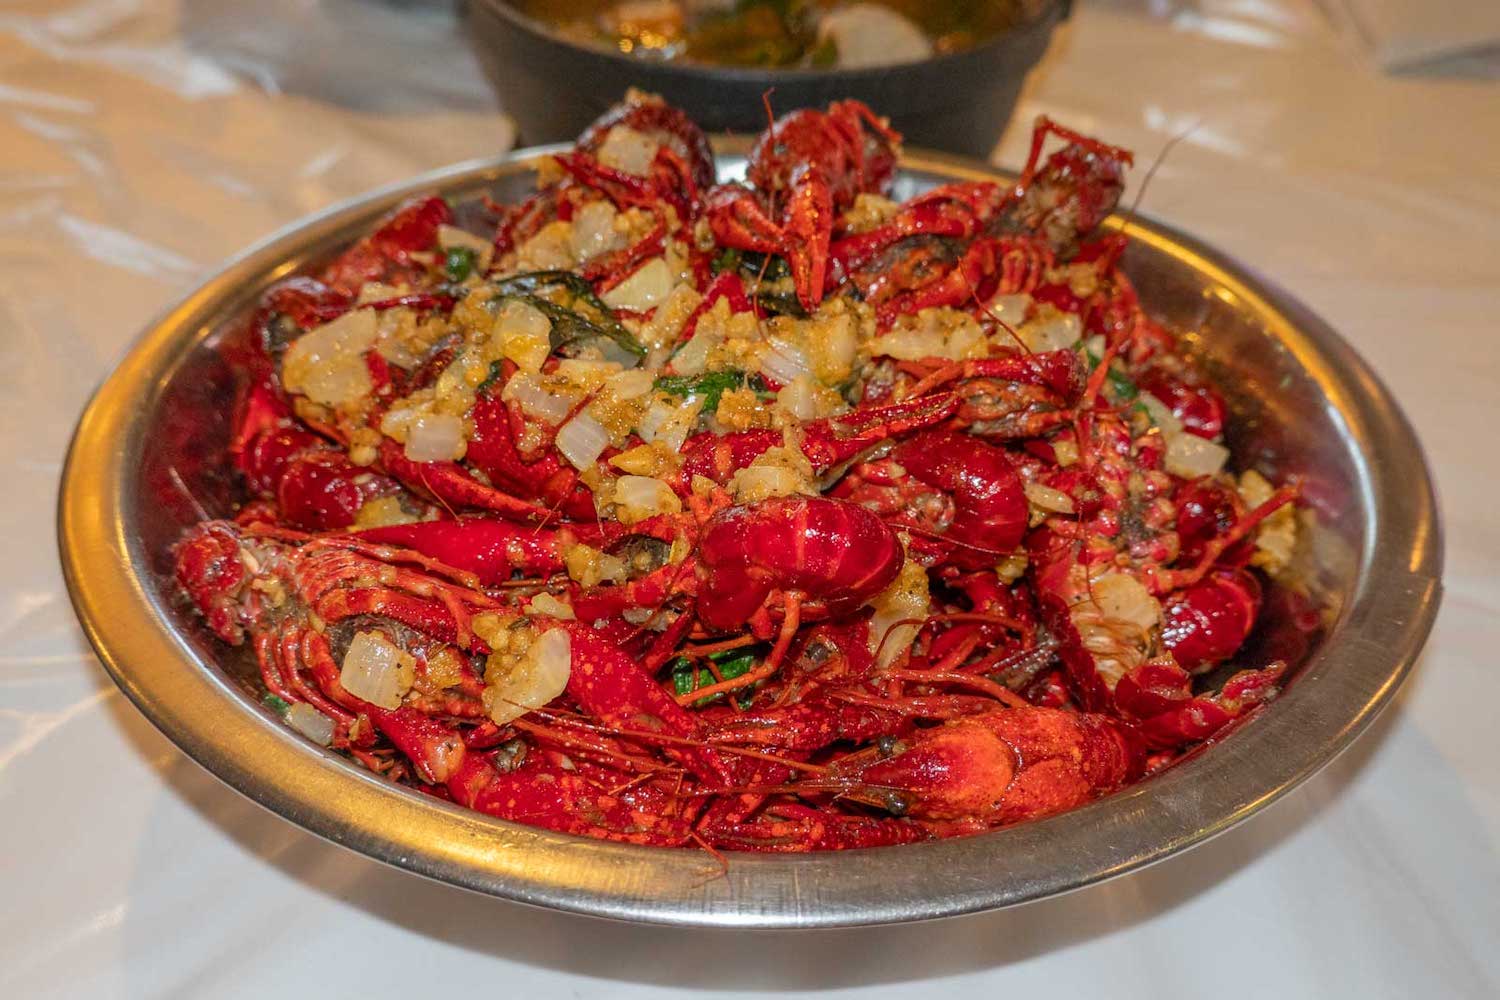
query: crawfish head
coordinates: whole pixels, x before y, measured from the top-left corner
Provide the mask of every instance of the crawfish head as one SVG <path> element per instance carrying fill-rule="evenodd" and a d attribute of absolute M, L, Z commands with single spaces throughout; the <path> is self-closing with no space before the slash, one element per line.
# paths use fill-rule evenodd
<path fill-rule="evenodd" d="M 243 641 L 246 622 L 242 604 L 242 597 L 251 580 L 251 573 L 241 556 L 240 533 L 226 522 L 203 522 L 192 529 L 174 549 L 174 574 L 179 585 L 204 616 L 213 632 L 227 642 L 236 645 Z"/>
<path fill-rule="evenodd" d="M 1029 509 L 1019 475 L 1003 450 L 969 435 L 945 431 L 925 431 L 903 441 L 890 454 L 919 483 L 953 498 L 954 516 L 942 533 L 944 538 L 958 543 L 981 563 L 993 563 L 997 554 L 1009 553 L 1019 544 L 1027 526 Z M 961 562 L 974 562 L 974 557 Z"/>
<path fill-rule="evenodd" d="M 745 624 L 764 604 L 774 590 L 795 591 L 823 605 L 835 616 L 852 612 L 894 580 L 903 565 L 904 552 L 897 534 L 875 515 L 857 504 L 822 497 L 788 496 L 730 508 L 708 520 L 699 541 L 699 618 L 711 629 L 731 629 Z"/>
<path fill-rule="evenodd" d="M 653 95 L 632 95 L 626 101 L 616 104 L 597 119 L 578 137 L 577 149 L 595 155 L 616 126 L 624 126 L 643 134 L 659 145 L 670 149 L 688 165 L 692 181 L 702 190 L 713 184 L 716 172 L 711 146 L 699 126 L 682 110 Z"/>
<path fill-rule="evenodd" d="M 852 755 L 835 764 L 828 782 L 848 798 L 925 820 L 968 822 L 979 828 L 1046 816 L 1072 808 L 1118 788 L 1142 773 L 1144 757 L 1140 740 L 1127 726 L 1105 717 L 1035 706 L 971 715 L 892 743 L 890 756 Z"/>
<path fill-rule="evenodd" d="M 1042 116 L 1034 131 L 1030 156 L 1019 187 L 1020 197 L 1010 212 L 1008 221 L 1022 230 L 1045 238 L 1059 257 L 1070 257 L 1081 239 L 1091 234 L 1116 207 L 1124 188 L 1125 169 L 1134 161 L 1130 152 L 1095 140 L 1060 126 Z M 1068 143 L 1036 169 L 1042 147 L 1049 135 L 1055 135 Z"/>
<path fill-rule="evenodd" d="M 884 123 L 863 102 L 849 100 L 831 103 L 826 111 L 800 109 L 779 117 L 758 139 L 750 154 L 747 175 L 754 187 L 771 195 L 794 188 L 803 172 L 816 174 L 830 189 L 835 212 L 843 212 L 861 192 L 880 193 L 886 191 L 892 179 L 902 136 Z"/>

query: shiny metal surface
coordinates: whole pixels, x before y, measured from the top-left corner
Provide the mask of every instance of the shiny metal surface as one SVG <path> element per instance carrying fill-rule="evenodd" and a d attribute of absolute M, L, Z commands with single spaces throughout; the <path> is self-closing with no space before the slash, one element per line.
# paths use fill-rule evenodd
<path fill-rule="evenodd" d="M 245 795 L 324 838 L 416 873 L 500 897 L 577 912 L 660 923 L 761 927 L 835 926 L 915 920 L 1016 904 L 1086 886 L 1163 859 L 1234 826 L 1327 764 L 1367 726 L 1405 678 L 1432 623 L 1440 595 L 1440 530 L 1426 466 L 1414 435 L 1392 398 L 1349 347 L 1307 310 L 1207 248 L 1154 223 L 1133 223 L 1127 264 L 1149 310 L 1196 333 L 1195 347 L 1231 394 L 1240 428 L 1237 450 L 1271 473 L 1301 473 L 1319 515 L 1308 581 L 1337 612 L 1280 699 L 1218 744 L 1141 784 L 1072 813 L 970 839 L 869 851 L 803 856 L 734 856 L 724 874 L 706 854 L 594 842 L 497 821 L 396 787 L 296 736 L 257 703 L 243 659 L 215 643 L 171 595 L 167 549 L 187 523 L 228 511 L 231 480 L 220 463 L 234 374 L 220 352 L 238 317 L 269 282 L 326 257 L 410 192 L 435 188 L 458 197 L 484 190 L 512 199 L 530 183 L 525 153 L 499 161 L 460 165 L 332 209 L 249 250 L 154 324 L 98 392 L 80 421 L 64 473 L 58 514 L 62 558 L 73 603 L 101 660 L 125 693 L 183 751 Z M 902 194 L 945 180 L 994 175 L 981 164 L 914 153 L 906 158 Z M 725 173 L 741 170 L 743 145 L 726 143 Z M 1268 649 L 1284 637 L 1273 623 L 1258 639 Z"/>

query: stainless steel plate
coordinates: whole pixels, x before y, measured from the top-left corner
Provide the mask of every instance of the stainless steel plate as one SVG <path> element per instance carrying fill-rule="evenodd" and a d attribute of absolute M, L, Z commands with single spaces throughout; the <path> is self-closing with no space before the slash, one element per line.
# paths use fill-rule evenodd
<path fill-rule="evenodd" d="M 1154 223 L 1136 222 L 1126 263 L 1150 312 L 1195 332 L 1194 345 L 1230 393 L 1237 416 L 1236 452 L 1275 474 L 1301 473 L 1318 512 L 1307 579 L 1331 610 L 1329 628 L 1305 655 L 1283 696 L 1217 744 L 1144 783 L 1071 813 L 969 839 L 877 850 L 806 856 L 734 856 L 723 874 L 706 854 L 596 842 L 497 821 L 397 787 L 294 735 L 258 703 L 244 659 L 216 643 L 172 595 L 168 548 L 188 523 L 229 510 L 233 484 L 222 462 L 235 372 L 221 352 L 243 313 L 270 282 L 330 256 L 406 195 L 430 189 L 461 197 L 487 190 L 502 200 L 518 198 L 531 183 L 531 151 L 443 170 L 340 206 L 276 235 L 238 258 L 148 329 L 83 413 L 64 472 L 58 518 L 62 558 L 74 605 L 93 645 L 120 687 L 172 741 L 232 787 L 310 831 L 392 865 L 495 896 L 584 913 L 660 923 L 762 927 L 834 926 L 915 920 L 1006 906 L 1080 888 L 1166 858 L 1238 824 L 1325 765 L 1367 726 L 1408 673 L 1438 609 L 1441 549 L 1437 516 L 1426 467 L 1413 432 L 1378 379 L 1341 339 L 1307 310 L 1206 247 Z M 903 195 L 947 180 L 998 176 L 983 165 L 934 155 L 909 154 L 900 181 Z M 1271 620 L 1255 639 L 1262 650 L 1286 649 L 1291 626 Z M 720 143 L 724 174 L 743 171 L 743 143 Z"/>

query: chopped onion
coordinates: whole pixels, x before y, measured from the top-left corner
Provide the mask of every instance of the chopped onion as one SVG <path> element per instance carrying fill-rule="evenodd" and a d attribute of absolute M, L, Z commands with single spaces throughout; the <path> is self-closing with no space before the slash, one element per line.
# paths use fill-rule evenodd
<path fill-rule="evenodd" d="M 599 161 L 606 166 L 637 176 L 647 176 L 658 151 L 658 144 L 647 135 L 628 126 L 616 124 L 607 134 L 596 155 Z"/>
<path fill-rule="evenodd" d="M 768 349 L 760 361 L 760 372 L 777 383 L 783 385 L 791 383 L 799 377 L 813 377 L 812 366 L 805 352 L 798 346 L 783 338 L 771 337 L 768 340 Z"/>
<path fill-rule="evenodd" d="M 654 399 L 638 422 L 637 431 L 642 440 L 648 443 L 660 444 L 673 451 L 680 451 L 696 423 L 703 404 L 702 398 L 684 399 L 661 395 Z"/>
<path fill-rule="evenodd" d="M 629 525 L 653 516 L 680 513 L 682 509 L 681 502 L 667 483 L 655 478 L 629 475 L 625 475 L 616 480 L 614 497 L 617 508 L 617 516 L 622 523 Z"/>
<path fill-rule="evenodd" d="M 1032 303 L 1031 295 L 1023 294 L 998 295 L 991 299 L 987 307 L 990 314 L 1007 324 L 1017 327 L 1025 321 Z"/>
<path fill-rule="evenodd" d="M 867 603 L 876 610 L 869 624 L 868 642 L 871 652 L 878 653 L 877 665 L 882 668 L 889 667 L 910 645 L 921 628 L 919 624 L 895 624 L 910 619 L 924 621 L 931 612 L 927 572 L 918 562 L 908 558 L 894 581 Z"/>
<path fill-rule="evenodd" d="M 602 296 L 604 302 L 613 308 L 621 308 L 642 312 L 653 308 L 665 300 L 671 292 L 673 284 L 673 276 L 664 258 L 656 256 Z"/>
<path fill-rule="evenodd" d="M 512 299 L 505 302 L 496 315 L 493 330 L 504 335 L 525 335 L 547 337 L 550 333 L 552 324 L 550 319 L 536 307 L 527 302 Z"/>
<path fill-rule="evenodd" d="M 622 366 L 616 361 L 577 358 L 562 358 L 557 362 L 555 373 L 560 377 L 586 391 L 592 390 L 608 378 L 620 372 Z"/>
<path fill-rule="evenodd" d="M 438 227 L 437 238 L 438 244 L 443 250 L 466 249 L 473 251 L 480 258 L 492 250 L 492 242 L 459 227 L 443 224 Z"/>
<path fill-rule="evenodd" d="M 1040 483 L 1032 482 L 1025 485 L 1024 492 L 1029 503 L 1033 506 L 1047 512 L 1069 514 L 1073 513 L 1075 508 L 1072 498 L 1064 492 Z"/>
<path fill-rule="evenodd" d="M 556 437 L 557 449 L 580 471 L 593 466 L 609 443 L 610 437 L 608 431 L 597 421 L 587 413 L 581 413 L 559 428 Z"/>
<path fill-rule="evenodd" d="M 546 391 L 532 379 L 526 376 L 515 376 L 507 382 L 501 398 L 508 400 L 516 399 L 525 415 L 544 420 L 554 425 L 566 418 L 573 408 L 574 402 L 571 398 Z"/>
<path fill-rule="evenodd" d="M 613 227 L 618 214 L 614 206 L 606 199 L 587 203 L 575 213 L 572 219 L 571 245 L 575 257 L 580 263 L 622 245 L 623 240 Z"/>
<path fill-rule="evenodd" d="M 611 393 L 620 401 L 639 398 L 651 392 L 654 386 L 655 376 L 649 371 L 642 369 L 637 369 L 617 373 L 610 377 L 607 384 Z"/>
<path fill-rule="evenodd" d="M 808 376 L 802 375 L 787 383 L 777 396 L 777 405 L 800 420 L 815 420 L 827 415 L 823 411 L 818 385 Z"/>
<path fill-rule="evenodd" d="M 512 300 L 504 303 L 497 314 L 491 333 L 491 348 L 516 364 L 522 371 L 538 373 L 551 352 L 550 336 L 552 323 L 546 315 L 528 303 Z"/>
<path fill-rule="evenodd" d="M 1228 448 L 1211 441 L 1186 432 L 1168 436 L 1164 462 L 1165 469 L 1174 475 L 1191 478 L 1216 474 L 1223 468 L 1229 456 Z"/>
<path fill-rule="evenodd" d="M 371 392 L 372 384 L 363 356 L 374 344 L 377 333 L 377 318 L 372 310 L 354 310 L 310 331 L 292 343 L 285 353 L 282 374 L 283 385 L 290 392 L 302 394 L 320 404 L 334 406 L 355 401 Z"/>
<path fill-rule="evenodd" d="M 1141 392 L 1136 400 L 1143 405 L 1151 419 L 1167 438 L 1180 434 L 1184 428 L 1181 422 L 1167 405 L 1149 392 Z"/>
<path fill-rule="evenodd" d="M 1150 593 L 1146 586 L 1134 577 L 1118 572 L 1108 572 L 1093 582 L 1089 589 L 1091 598 L 1106 619 L 1130 624 L 1145 632 L 1161 622 L 1161 608 L 1159 603 Z"/>
<path fill-rule="evenodd" d="M 723 336 L 702 330 L 701 323 L 699 330 L 671 358 L 670 365 L 673 372 L 680 375 L 695 376 L 701 374 L 705 369 L 709 353 L 723 341 Z"/>
<path fill-rule="evenodd" d="M 314 742 L 326 747 L 331 744 L 335 726 L 334 721 L 307 703 L 300 702 L 290 706 L 284 718 L 290 728 Z"/>
<path fill-rule="evenodd" d="M 569 634 L 561 628 L 555 628 L 542 634 L 520 658 L 508 668 L 500 678 L 486 687 L 483 700 L 491 719 L 498 724 L 504 725 L 534 709 L 546 705 L 566 690 L 571 671 L 571 644 Z M 487 679 L 492 671 L 486 670 Z"/>
<path fill-rule="evenodd" d="M 402 293 L 398 287 L 381 282 L 372 281 L 361 286 L 355 303 L 362 306 L 374 302 L 378 302 L 399 297 Z"/>
<path fill-rule="evenodd" d="M 982 354 L 985 343 L 983 331 L 970 316 L 950 310 L 923 310 L 920 314 L 871 341 L 872 354 L 894 357 L 900 360 L 922 360 L 928 358 L 959 360 Z"/>
<path fill-rule="evenodd" d="M 792 495 L 803 491 L 806 482 L 792 470 L 780 465 L 752 466 L 736 471 L 729 484 L 738 503 L 752 503 L 772 497 Z"/>
<path fill-rule="evenodd" d="M 360 632 L 355 635 L 344 658 L 339 681 L 348 692 L 358 698 L 387 709 L 400 708 L 402 698 L 411 688 L 415 678 L 415 662 L 413 657 L 376 632 Z"/>
<path fill-rule="evenodd" d="M 408 427 L 405 448 L 405 457 L 414 462 L 429 462 L 452 461 L 462 457 L 465 451 L 464 424 L 459 417 L 446 414 L 424 414 L 416 418 Z"/>
<path fill-rule="evenodd" d="M 1046 352 L 1070 348 L 1080 340 L 1082 331 L 1081 322 L 1076 314 L 1060 312 L 1056 312 L 1020 326 L 1017 332 L 1028 349 L 1034 352 Z"/>
<path fill-rule="evenodd" d="M 567 620 L 576 619 L 571 605 L 543 591 L 532 599 L 527 613 L 552 617 Z"/>

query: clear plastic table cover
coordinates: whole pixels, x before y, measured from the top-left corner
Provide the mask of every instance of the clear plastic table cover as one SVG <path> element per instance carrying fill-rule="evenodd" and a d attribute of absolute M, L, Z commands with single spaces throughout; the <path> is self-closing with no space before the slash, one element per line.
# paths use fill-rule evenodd
<path fill-rule="evenodd" d="M 424 169 L 502 150 L 512 137 L 441 4 L 372 4 L 351 0 L 10 2 L 0 4 L 0 462 L 7 479 L 0 523 L 0 996 L 394 995 L 480 988 L 527 996 L 630 996 L 694 988 L 741 994 L 861 988 L 876 996 L 1069 994 L 1103 986 L 1112 997 L 1500 995 L 1500 781 L 1493 715 L 1500 693 L 1492 643 L 1500 633 L 1500 516 L 1496 515 L 1492 422 L 1500 418 L 1500 85 L 1453 78 L 1382 78 L 1353 54 L 1310 4 L 1289 0 L 1083 5 L 1031 84 L 1018 121 L 1042 111 L 1153 158 L 1171 136 L 1189 131 L 1156 172 L 1143 209 L 1229 251 L 1311 304 L 1362 351 L 1405 403 L 1435 466 L 1449 534 L 1447 600 L 1417 673 L 1378 725 L 1326 771 L 1247 824 L 1185 856 L 1112 883 L 1021 909 L 923 925 L 853 931 L 754 934 L 651 929 L 541 912 L 431 884 L 319 841 L 221 786 L 158 735 L 104 677 L 75 625 L 57 565 L 51 524 L 61 457 L 79 408 L 143 324 L 227 255 L 308 211 Z M 1003 163 L 1020 161 L 1026 127 L 1013 125 L 998 151 Z"/>

